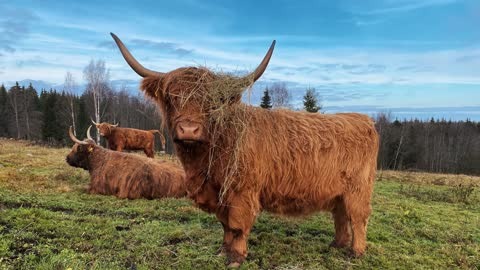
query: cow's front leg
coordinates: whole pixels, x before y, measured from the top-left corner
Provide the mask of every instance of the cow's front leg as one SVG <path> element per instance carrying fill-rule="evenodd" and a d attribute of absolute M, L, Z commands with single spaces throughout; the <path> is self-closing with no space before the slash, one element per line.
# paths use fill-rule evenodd
<path fill-rule="evenodd" d="M 218 249 L 217 254 L 219 256 L 225 256 L 233 239 L 233 235 L 232 231 L 228 226 L 228 214 L 224 213 L 217 213 L 217 218 L 221 223 L 223 227 L 224 233 L 223 241 L 221 247 Z"/>
<path fill-rule="evenodd" d="M 235 195 L 229 206 L 228 217 L 228 226 L 229 232 L 228 236 L 232 238 L 231 242 L 226 249 L 229 267 L 236 268 L 240 266 L 247 256 L 247 240 L 256 217 L 259 208 L 258 206 L 258 202 L 250 200 L 253 196 L 241 195 Z"/>
<path fill-rule="evenodd" d="M 228 227 L 228 225 L 222 223 L 223 228 L 224 230 L 224 234 L 223 241 L 222 245 L 217 252 L 217 256 L 225 256 L 227 255 L 227 251 L 230 247 L 233 240 L 233 234 L 232 230 Z"/>

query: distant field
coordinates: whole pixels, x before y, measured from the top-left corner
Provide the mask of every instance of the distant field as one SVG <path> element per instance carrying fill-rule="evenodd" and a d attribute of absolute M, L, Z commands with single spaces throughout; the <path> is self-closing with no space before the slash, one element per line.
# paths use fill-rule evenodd
<path fill-rule="evenodd" d="M 64 160 L 69 148 L 56 149 L 29 145 L 25 142 L 0 140 L 0 269 L 216 269 L 224 267 L 225 259 L 214 255 L 222 240 L 222 228 L 215 218 L 197 209 L 187 200 L 120 200 L 110 196 L 89 195 L 83 191 L 88 182 L 88 172 L 68 166 Z M 241 269 L 480 269 L 480 177 L 383 171 L 379 172 L 373 199 L 373 212 L 369 224 L 367 254 L 361 259 L 349 258 L 346 250 L 332 249 L 328 246 L 334 235 L 333 222 L 328 213 L 321 213 L 305 219 L 286 218 L 264 213 L 258 218 L 249 240 L 249 256 Z"/>

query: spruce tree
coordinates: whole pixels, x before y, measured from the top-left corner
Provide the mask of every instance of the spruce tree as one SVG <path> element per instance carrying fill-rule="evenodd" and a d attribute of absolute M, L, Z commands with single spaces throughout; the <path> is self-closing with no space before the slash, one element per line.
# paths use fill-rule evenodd
<path fill-rule="evenodd" d="M 42 136 L 44 140 L 53 140 L 60 143 L 65 136 L 66 130 L 62 130 L 63 124 L 59 120 L 58 105 L 59 95 L 54 90 L 50 90 L 50 92 L 46 93 L 41 93 L 44 98 L 43 111 L 44 120 L 42 128 Z"/>
<path fill-rule="evenodd" d="M 264 90 L 264 94 L 261 100 L 260 108 L 261 107 L 267 109 L 271 109 L 272 107 L 271 96 L 270 98 L 268 87 Z"/>
<path fill-rule="evenodd" d="M 0 136 L 8 136 L 8 119 L 7 115 L 8 111 L 8 98 L 6 89 L 3 84 L 0 87 Z"/>
<path fill-rule="evenodd" d="M 76 103 L 77 103 L 76 107 L 78 108 L 77 119 L 77 130 L 78 138 L 85 138 L 86 136 L 86 131 L 91 124 L 87 111 L 86 106 L 86 102 L 84 96 L 76 98 Z M 93 137 L 93 133 L 95 130 L 93 127 L 92 135 Z"/>
<path fill-rule="evenodd" d="M 321 109 L 320 108 L 317 103 L 318 103 L 317 95 L 315 89 L 313 88 L 308 88 L 306 91 L 306 93 L 303 98 L 304 99 L 303 104 L 304 102 L 304 109 L 308 112 L 316 113 L 317 112 Z"/>

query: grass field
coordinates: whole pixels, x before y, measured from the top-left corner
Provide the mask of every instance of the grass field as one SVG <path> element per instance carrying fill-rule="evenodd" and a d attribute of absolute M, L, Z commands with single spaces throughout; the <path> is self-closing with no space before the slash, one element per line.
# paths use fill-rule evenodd
<path fill-rule="evenodd" d="M 214 255 L 222 240 L 222 228 L 215 218 L 197 209 L 187 200 L 120 200 L 115 197 L 85 194 L 84 189 L 89 179 L 85 171 L 68 166 L 64 160 L 69 148 L 55 149 L 29 145 L 24 142 L 0 140 L 0 269 L 218 269 L 224 267 L 225 258 Z M 249 256 L 241 269 L 480 269 L 480 177 L 415 173 L 379 172 L 373 198 L 373 212 L 369 224 L 367 254 L 361 259 L 351 259 L 346 251 L 327 247 L 334 236 L 333 222 L 326 212 L 304 219 L 294 219 L 263 213 L 258 218 L 249 240 Z"/>

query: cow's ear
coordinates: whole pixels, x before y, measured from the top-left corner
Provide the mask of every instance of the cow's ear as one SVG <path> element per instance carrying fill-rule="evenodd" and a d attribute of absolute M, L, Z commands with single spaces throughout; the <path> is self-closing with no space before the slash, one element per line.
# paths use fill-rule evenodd
<path fill-rule="evenodd" d="M 90 153 L 93 152 L 94 148 L 94 145 L 90 144 L 87 146 L 87 150 L 89 154 Z"/>
<path fill-rule="evenodd" d="M 230 98 L 230 103 L 231 105 L 235 104 L 240 103 L 242 96 L 241 94 L 237 94 L 239 95 L 234 95 L 234 96 Z"/>
<path fill-rule="evenodd" d="M 142 80 L 140 88 L 148 97 L 155 99 L 153 100 L 163 99 L 164 95 L 164 90 L 162 77 L 146 77 Z"/>

